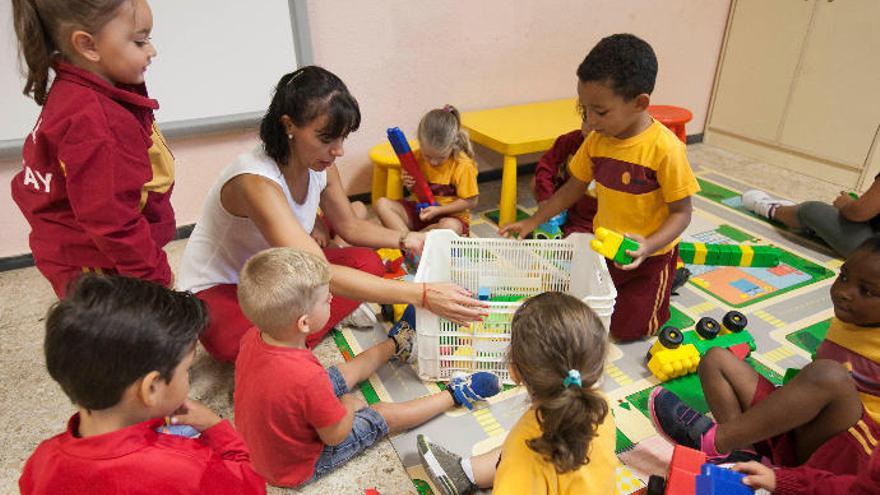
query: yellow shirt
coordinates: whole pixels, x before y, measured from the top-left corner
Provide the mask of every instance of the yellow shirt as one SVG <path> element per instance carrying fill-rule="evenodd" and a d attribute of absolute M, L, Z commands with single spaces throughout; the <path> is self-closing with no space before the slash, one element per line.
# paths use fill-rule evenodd
<path fill-rule="evenodd" d="M 433 166 L 424 159 L 418 149 L 414 154 L 422 172 L 438 204 L 444 206 L 458 199 L 469 199 L 479 194 L 477 183 L 477 167 L 474 161 L 463 152 L 458 153 L 455 157 L 451 157 L 439 165 Z M 469 224 L 470 220 L 470 210 L 465 210 L 450 216 L 456 217 Z"/>
<path fill-rule="evenodd" d="M 594 219 L 594 227 L 602 227 L 621 233 L 635 233 L 646 237 L 656 232 L 669 216 L 668 203 L 685 199 L 700 190 L 687 159 L 685 145 L 667 128 L 655 120 L 644 132 L 626 139 L 618 139 L 601 135 L 595 132 L 589 134 L 570 162 L 569 169 L 573 176 L 587 183 L 595 179 L 598 209 Z M 652 254 L 662 254 L 672 250 L 678 239 Z"/>
<path fill-rule="evenodd" d="M 500 463 L 495 476 L 493 494 L 498 495 L 514 494 L 581 495 L 613 495 L 616 491 L 616 468 L 619 462 L 615 454 L 616 433 L 614 419 L 610 411 L 603 422 L 598 428 L 598 436 L 592 439 L 588 452 L 590 462 L 576 470 L 561 474 L 557 472 L 553 464 L 528 447 L 526 440 L 539 437 L 541 433 L 535 409 L 530 408 L 520 419 L 508 435 L 502 447 Z"/>
<path fill-rule="evenodd" d="M 849 369 L 851 373 L 863 405 L 868 413 L 876 421 L 880 425 L 880 328 L 870 327 L 863 327 L 843 322 L 834 317 L 824 340 L 816 351 L 816 358 L 823 359 L 831 359 L 839 362 Z"/>

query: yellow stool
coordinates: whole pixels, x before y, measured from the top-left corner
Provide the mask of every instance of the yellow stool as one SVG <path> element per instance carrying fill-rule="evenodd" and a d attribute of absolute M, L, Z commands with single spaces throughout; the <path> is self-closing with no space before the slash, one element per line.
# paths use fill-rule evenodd
<path fill-rule="evenodd" d="M 371 199 L 374 204 L 381 197 L 387 197 L 393 200 L 403 199 L 403 187 L 401 177 L 399 160 L 389 141 L 385 141 L 372 147 L 369 152 L 369 156 L 373 164 Z M 419 141 L 408 140 L 410 147 L 414 152 L 419 149 Z"/>

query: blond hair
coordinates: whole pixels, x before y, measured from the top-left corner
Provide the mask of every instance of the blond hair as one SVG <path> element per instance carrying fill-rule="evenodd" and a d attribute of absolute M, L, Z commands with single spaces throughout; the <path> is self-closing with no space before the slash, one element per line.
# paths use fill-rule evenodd
<path fill-rule="evenodd" d="M 474 157 L 473 149 L 467 132 L 461 126 L 461 117 L 459 112 L 453 105 L 446 105 L 442 108 L 434 109 L 423 116 L 418 126 L 418 138 L 422 146 L 426 145 L 438 151 L 444 152 L 448 149 L 452 157 L 461 152 L 465 153 L 470 159 Z"/>
<path fill-rule="evenodd" d="M 247 261 L 241 271 L 237 292 L 240 306 L 245 316 L 261 330 L 271 334 L 277 331 L 287 329 L 299 318 L 310 311 L 318 301 L 319 289 L 330 283 L 330 272 L 328 263 L 319 256 L 298 249 L 283 247 L 267 249 L 256 254 Z"/>

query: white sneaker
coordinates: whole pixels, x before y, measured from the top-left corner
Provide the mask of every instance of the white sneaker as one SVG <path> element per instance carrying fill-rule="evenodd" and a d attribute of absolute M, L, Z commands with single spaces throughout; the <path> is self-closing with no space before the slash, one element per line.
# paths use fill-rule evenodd
<path fill-rule="evenodd" d="M 363 328 L 372 328 L 378 323 L 378 319 L 370 307 L 367 303 L 363 303 L 339 323 L 339 324 L 346 327 Z"/>
<path fill-rule="evenodd" d="M 774 199 L 765 192 L 760 190 L 750 190 L 742 193 L 741 200 L 744 207 L 753 212 L 768 219 L 772 219 L 771 215 L 777 206 L 790 206 L 796 204 L 790 201 L 781 199 Z"/>

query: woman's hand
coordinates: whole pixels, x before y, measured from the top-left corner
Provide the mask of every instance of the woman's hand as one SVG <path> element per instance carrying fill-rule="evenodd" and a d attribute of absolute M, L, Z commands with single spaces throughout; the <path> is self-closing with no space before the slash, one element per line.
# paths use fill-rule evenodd
<path fill-rule="evenodd" d="M 474 321 L 480 321 L 483 317 L 488 316 L 488 303 L 475 299 L 469 291 L 453 283 L 429 283 L 423 285 L 423 307 L 436 314 L 459 325 L 465 325 Z"/>
<path fill-rule="evenodd" d="M 756 461 L 735 464 L 731 469 L 734 471 L 746 474 L 742 481 L 746 485 L 754 489 L 763 489 L 774 493 L 776 486 L 776 478 L 774 470 Z"/>
<path fill-rule="evenodd" d="M 171 424 L 184 424 L 189 425 L 201 432 L 215 425 L 221 421 L 221 417 L 206 406 L 192 399 L 186 399 L 183 405 L 180 406 L 170 417 Z"/>
<path fill-rule="evenodd" d="M 324 222 L 320 217 L 316 217 L 315 223 L 312 231 L 311 236 L 321 248 L 326 248 L 330 243 L 330 238 L 328 230 Z"/>
<path fill-rule="evenodd" d="M 403 185 L 408 189 L 411 190 L 413 189 L 416 183 L 415 179 L 410 175 L 401 167 L 401 177 Z"/>
<path fill-rule="evenodd" d="M 421 232 L 408 232 L 404 238 L 404 246 L 406 250 L 411 251 L 420 256 L 423 250 L 426 238 L 426 234 Z"/>

